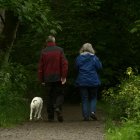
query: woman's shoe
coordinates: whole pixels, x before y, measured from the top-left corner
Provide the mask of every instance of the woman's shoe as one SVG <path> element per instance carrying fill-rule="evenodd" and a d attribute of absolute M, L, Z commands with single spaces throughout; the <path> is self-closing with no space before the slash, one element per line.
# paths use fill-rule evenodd
<path fill-rule="evenodd" d="M 90 117 L 91 117 L 92 120 L 97 121 L 98 120 L 97 117 L 96 117 L 94 112 L 92 112 Z"/>

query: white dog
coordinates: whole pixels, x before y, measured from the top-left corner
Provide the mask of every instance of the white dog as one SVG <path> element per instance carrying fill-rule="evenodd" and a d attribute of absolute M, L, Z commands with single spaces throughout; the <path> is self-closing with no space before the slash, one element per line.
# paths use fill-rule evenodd
<path fill-rule="evenodd" d="M 41 113 L 43 105 L 43 101 L 41 97 L 34 97 L 31 102 L 30 107 L 30 120 L 34 119 L 32 117 L 34 112 L 34 118 L 38 120 L 39 119 L 41 118 Z"/>

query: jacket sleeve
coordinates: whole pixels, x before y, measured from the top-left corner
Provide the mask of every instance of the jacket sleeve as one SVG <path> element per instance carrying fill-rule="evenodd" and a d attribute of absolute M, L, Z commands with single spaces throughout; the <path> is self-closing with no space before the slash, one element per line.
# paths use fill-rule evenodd
<path fill-rule="evenodd" d="M 97 70 L 103 69 L 102 68 L 102 64 L 98 57 L 96 55 L 94 58 L 95 62 L 95 66 Z"/>
<path fill-rule="evenodd" d="M 61 56 L 61 71 L 62 69 L 61 73 L 62 71 L 61 76 L 62 78 L 66 78 L 67 77 L 68 69 L 68 62 L 62 49 Z"/>
<path fill-rule="evenodd" d="M 43 73 L 44 75 L 43 71 L 44 73 L 43 68 L 43 64 L 44 66 L 43 61 L 43 54 L 41 52 L 41 54 L 38 67 L 38 78 L 40 82 L 44 82 Z"/>

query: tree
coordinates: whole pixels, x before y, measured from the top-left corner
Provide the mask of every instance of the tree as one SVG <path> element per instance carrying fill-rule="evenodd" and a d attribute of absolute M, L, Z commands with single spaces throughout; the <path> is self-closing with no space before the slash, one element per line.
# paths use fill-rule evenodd
<path fill-rule="evenodd" d="M 92 43 L 95 49 L 97 54 L 100 58 L 102 60 L 104 69 L 102 75 L 102 81 L 107 85 L 113 85 L 117 83 L 122 76 L 126 68 L 130 66 L 140 68 L 139 57 L 139 47 L 140 43 L 138 37 L 138 35 L 130 33 L 130 29 L 132 25 L 136 20 L 140 19 L 140 12 L 139 8 L 138 8 L 140 4 L 139 0 L 129 1 L 131 0 L 113 0 L 115 1 L 109 0 L 97 1 L 87 0 L 89 1 L 78 0 L 72 1 L 68 0 L 64 2 L 60 0 L 53 6 L 55 18 L 61 19 L 62 23 L 61 24 L 63 31 L 59 34 L 60 38 L 59 39 L 62 46 L 66 46 L 70 60 L 71 61 L 75 61 L 71 59 L 77 55 L 80 47 L 83 43 L 88 42 Z"/>
<path fill-rule="evenodd" d="M 5 52 L 9 54 L 10 50 L 12 49 L 13 44 L 16 37 L 17 32 L 19 28 L 19 25 L 27 25 L 35 31 L 38 32 L 48 31 L 48 33 L 50 29 L 56 27 L 57 25 L 57 21 L 56 23 L 50 14 L 50 12 L 48 4 L 45 0 L 4 0 L 0 0 L 0 7 L 4 12 L 4 16 L 2 15 L 0 15 L 2 21 L 4 26 L 2 32 L 2 33 L 0 36 L 1 37 L 0 44 L 0 50 Z M 8 56 L 7 61 L 9 57 L 9 55 L 8 54 Z"/>

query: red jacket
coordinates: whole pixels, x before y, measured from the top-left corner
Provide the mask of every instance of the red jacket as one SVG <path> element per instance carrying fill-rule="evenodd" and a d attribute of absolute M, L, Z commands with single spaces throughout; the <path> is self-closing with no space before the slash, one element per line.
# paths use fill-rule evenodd
<path fill-rule="evenodd" d="M 66 78 L 68 69 L 68 62 L 64 54 L 63 49 L 55 45 L 55 43 L 51 42 L 48 43 L 46 48 L 42 50 L 40 59 L 39 64 L 38 73 L 40 82 L 54 82 L 61 81 L 61 78 Z"/>

